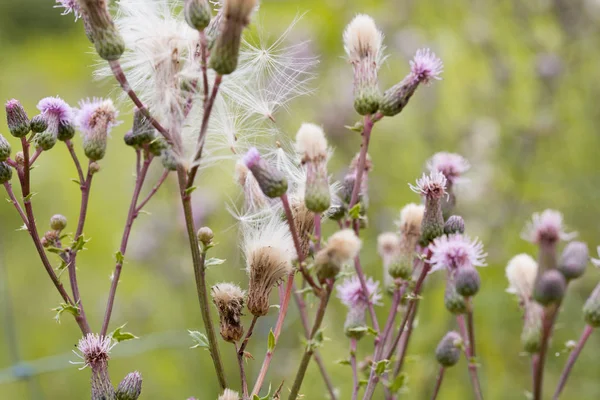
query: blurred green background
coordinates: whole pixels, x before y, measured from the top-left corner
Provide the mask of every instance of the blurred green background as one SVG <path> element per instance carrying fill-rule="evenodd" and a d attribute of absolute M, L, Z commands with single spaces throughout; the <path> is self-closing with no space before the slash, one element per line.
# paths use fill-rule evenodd
<path fill-rule="evenodd" d="M 291 137 L 302 120 L 323 124 L 336 153 L 329 167 L 339 177 L 360 145 L 360 138 L 343 127 L 357 121 L 351 105 L 351 71 L 343 57 L 341 35 L 346 23 L 358 12 L 372 15 L 385 33 L 389 58 L 381 73 L 382 88 L 394 84 L 407 73 L 409 59 L 419 47 L 431 47 L 445 62 L 443 81 L 419 90 L 401 116 L 378 123 L 370 146 L 375 168 L 370 180 L 371 202 L 363 256 L 366 273 L 381 280 L 381 264 L 376 252 L 376 234 L 394 229 L 393 220 L 404 203 L 420 201 L 406 186 L 421 174 L 425 160 L 437 151 L 460 152 L 472 162 L 470 181 L 459 190 L 459 212 L 465 217 L 469 233 L 482 239 L 489 254 L 489 267 L 482 269 L 483 290 L 475 300 L 475 318 L 484 394 L 487 399 L 522 399 L 530 388 L 530 362 L 520 351 L 521 313 L 514 298 L 505 293 L 504 265 L 517 252 L 535 253 L 535 248 L 518 237 L 530 213 L 553 207 L 563 212 L 568 225 L 594 250 L 599 243 L 600 190 L 599 159 L 600 87 L 600 0 L 369 0 L 264 0 L 260 14 L 264 31 L 281 33 L 296 14 L 307 12 L 295 31 L 299 39 L 311 39 L 310 50 L 320 58 L 314 96 L 293 102 L 290 113 L 281 112 L 276 120 Z M 112 322 L 113 328 L 123 323 L 141 339 L 116 346 L 110 366 L 114 384 L 133 369 L 144 375 L 143 399 L 217 399 L 217 386 L 208 352 L 194 349 L 185 329 L 202 330 L 189 255 L 174 182 L 170 179 L 135 225 Z M 8 203 L 0 208 L 0 399 L 89 399 L 89 373 L 69 364 L 80 331 L 67 315 L 59 326 L 52 318 L 59 299 L 42 268 L 28 234 L 15 230 L 22 224 L 13 208 Z M 74 106 L 81 97 L 117 95 L 113 81 L 98 82 L 91 79 L 95 60 L 80 23 L 74 24 L 72 16 L 61 17 L 52 0 L 1 0 L 0 5 L 0 99 L 19 98 L 32 116 L 39 98 L 58 94 Z M 132 189 L 134 154 L 121 143 L 131 117 L 124 104 L 122 118 L 127 122 L 112 133 L 108 154 L 93 185 L 86 235 L 92 238 L 78 264 L 83 297 L 92 326 L 98 330 Z M 220 244 L 211 254 L 229 261 L 208 271 L 210 284 L 226 279 L 245 284 L 242 261 L 237 248 L 234 221 L 223 205 L 235 196 L 230 164 L 203 173 L 196 196 L 200 222 L 212 227 Z M 432 353 L 438 341 L 455 323 L 443 306 L 443 277 L 433 275 L 428 282 L 406 367 L 409 388 L 402 398 L 429 399 L 437 368 Z M 75 225 L 80 201 L 79 188 L 69 180 L 76 174 L 64 145 L 42 156 L 33 174 L 34 205 L 41 230 L 51 215 L 62 212 Z M 578 338 L 584 326 L 580 308 L 600 276 L 590 265 L 587 275 L 571 286 L 556 328 L 547 366 L 546 397 L 550 395 L 566 359 L 565 341 Z M 329 340 L 321 352 L 343 400 L 350 398 L 351 369 L 335 362 L 347 356 L 348 342 L 342 331 L 346 309 L 333 299 L 324 324 Z M 593 335 L 579 360 L 564 394 L 565 399 L 600 399 L 600 335 Z M 292 307 L 268 377 L 275 387 L 283 380 L 290 386 L 302 351 L 298 313 Z M 259 322 L 249 349 L 256 359 L 248 363 L 249 380 L 253 383 L 266 347 L 268 331 L 277 318 L 274 311 Z M 448 372 L 439 399 L 472 398 L 465 362 Z M 314 363 L 309 369 L 302 391 L 307 399 L 326 399 L 325 390 Z M 221 343 L 231 385 L 238 388 L 233 346 Z M 369 353 L 373 345 L 366 338 L 360 345 L 359 360 Z M 379 318 L 383 323 L 388 307 L 379 307 Z M 0 129 L 8 137 L 4 121 Z"/>

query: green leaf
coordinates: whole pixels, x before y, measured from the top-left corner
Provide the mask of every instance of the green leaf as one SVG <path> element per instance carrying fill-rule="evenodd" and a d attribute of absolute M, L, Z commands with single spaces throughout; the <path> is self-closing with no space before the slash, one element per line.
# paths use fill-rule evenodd
<path fill-rule="evenodd" d="M 368 382 L 369 381 L 365 379 L 361 379 L 359 382 L 359 387 L 366 386 L 367 386 Z"/>
<path fill-rule="evenodd" d="M 75 178 L 71 178 L 70 180 L 75 183 L 79 186 L 81 186 L 81 184 L 79 180 Z"/>
<path fill-rule="evenodd" d="M 376 336 L 378 335 L 378 331 L 377 331 L 371 327 L 369 325 L 367 328 L 367 333 L 372 334 L 370 335 Z"/>
<path fill-rule="evenodd" d="M 362 133 L 364 128 L 364 125 L 362 121 L 358 121 L 353 125 L 352 126 L 346 125 L 345 128 L 355 132 Z"/>
<path fill-rule="evenodd" d="M 405 386 L 406 380 L 406 373 L 400 373 L 395 379 L 389 386 L 389 390 L 393 393 L 397 393 L 399 391 Z"/>
<path fill-rule="evenodd" d="M 351 364 L 350 360 L 346 359 L 343 359 L 336 361 L 337 364 L 342 365 L 351 365 Z"/>
<path fill-rule="evenodd" d="M 117 263 L 121 264 L 121 266 L 124 262 L 124 255 L 120 252 L 122 251 L 117 251 L 115 254 L 116 259 Z"/>
<path fill-rule="evenodd" d="M 65 250 L 65 249 L 60 248 L 52 246 L 46 248 L 47 251 L 55 254 L 61 254 L 66 251 Z"/>
<path fill-rule="evenodd" d="M 80 312 L 79 308 L 73 305 L 71 305 L 64 303 L 60 303 L 59 307 L 53 308 L 52 311 L 56 311 L 56 314 L 54 318 L 58 324 L 59 322 L 60 324 L 60 318 L 63 313 L 66 312 L 70 313 L 75 316 L 78 316 Z"/>
<path fill-rule="evenodd" d="M 349 216 L 353 219 L 359 219 L 360 217 L 361 207 L 361 203 L 356 203 L 348 212 Z"/>
<path fill-rule="evenodd" d="M 71 247 L 72 251 L 74 251 L 76 253 L 84 249 L 85 244 L 89 242 L 91 240 L 89 239 L 85 239 L 84 235 L 81 235 L 77 240 L 72 243 Z"/>
<path fill-rule="evenodd" d="M 381 376 L 386 370 L 389 364 L 389 360 L 385 359 L 380 361 L 376 363 L 375 371 L 376 375 Z"/>
<path fill-rule="evenodd" d="M 108 335 L 118 342 L 119 342 L 130 340 L 139 338 L 137 337 L 131 333 L 122 331 L 126 324 L 123 325 L 117 328 L 112 332 Z"/>
<path fill-rule="evenodd" d="M 197 189 L 197 186 L 193 186 L 188 188 L 183 192 L 187 195 L 191 194 L 191 193 Z"/>
<path fill-rule="evenodd" d="M 255 394 L 253 397 L 253 400 L 261 400 L 259 396 Z"/>
<path fill-rule="evenodd" d="M 30 201 L 32 197 L 36 195 L 38 193 L 32 192 L 30 193 L 25 197 L 24 198 L 24 202 L 26 202 Z"/>
<path fill-rule="evenodd" d="M 189 334 L 192 338 L 195 343 L 196 344 L 190 348 L 194 349 L 192 348 L 198 348 L 202 347 L 204 348 L 208 348 L 209 346 L 208 340 L 205 334 L 198 331 L 194 331 L 188 330 Z"/>
<path fill-rule="evenodd" d="M 268 340 L 268 351 L 272 352 L 274 350 L 276 343 L 275 337 L 272 328 L 269 333 Z"/>
<path fill-rule="evenodd" d="M 226 259 L 212 258 L 210 258 L 206 260 L 204 265 L 206 269 L 207 268 L 220 265 L 226 262 Z"/>

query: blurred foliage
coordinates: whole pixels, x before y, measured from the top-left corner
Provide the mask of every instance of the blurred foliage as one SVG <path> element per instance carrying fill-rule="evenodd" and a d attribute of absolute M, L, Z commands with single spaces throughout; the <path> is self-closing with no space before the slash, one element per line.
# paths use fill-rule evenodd
<path fill-rule="evenodd" d="M 489 267 L 481 270 L 483 287 L 475 302 L 475 320 L 484 394 L 487 399 L 525 398 L 530 386 L 530 361 L 520 350 L 521 315 L 515 300 L 505 292 L 504 265 L 515 253 L 536 251 L 518 235 L 532 212 L 552 207 L 562 211 L 570 228 L 594 249 L 599 242 L 600 189 L 599 160 L 600 81 L 595 79 L 600 65 L 600 0 L 437 0 L 375 0 L 368 2 L 353 0 L 264 0 L 259 19 L 266 32 L 281 32 L 297 13 L 307 12 L 295 31 L 299 39 L 311 39 L 310 50 L 321 58 L 314 96 L 294 102 L 289 113 L 278 114 L 277 121 L 291 136 L 301 121 L 310 120 L 323 124 L 336 151 L 330 170 L 338 177 L 359 147 L 360 138 L 343 127 L 357 121 L 351 105 L 351 68 L 344 62 L 340 36 L 346 23 L 358 12 L 370 13 L 385 31 L 389 57 L 381 72 L 382 88 L 399 81 L 408 71 L 408 61 L 418 47 L 432 47 L 445 62 L 444 80 L 418 92 L 402 115 L 376 125 L 371 147 L 375 168 L 371 178 L 370 229 L 366 232 L 363 261 L 368 274 L 381 279 L 381 266 L 375 250 L 376 234 L 394 228 L 392 221 L 404 203 L 419 201 L 406 185 L 420 175 L 425 160 L 437 150 L 460 152 L 473 163 L 469 182 L 461 186 L 458 211 L 465 216 L 469 233 L 481 237 L 489 254 Z M 135 368 L 144 374 L 143 399 L 217 399 L 217 387 L 209 355 L 204 350 L 192 349 L 184 330 L 202 328 L 174 181 L 169 181 L 147 208 L 153 215 L 144 215 L 136 222 L 115 306 L 113 327 L 124 324 L 141 339 L 118 345 L 110 368 L 114 384 Z M 0 332 L 0 399 L 88 398 L 88 373 L 68 364 L 69 352 L 80 337 L 76 325 L 66 317 L 57 325 L 50 310 L 60 301 L 44 273 L 27 233 L 16 231 L 21 221 L 9 205 L 0 208 L 0 275 L 2 328 Z M 58 94 L 74 105 L 80 98 L 117 93 L 112 82 L 94 82 L 91 68 L 96 62 L 80 23 L 74 24 L 72 16 L 61 17 L 52 0 L 1 0 L 0 5 L 0 99 L 19 98 L 32 115 L 39 98 Z M 133 185 L 133 154 L 120 140 L 131 118 L 128 104 L 122 104 L 124 124 L 112 134 L 108 154 L 93 187 L 86 236 L 93 238 L 80 258 L 79 275 L 88 315 L 96 328 L 101 322 L 111 273 Z M 210 253 L 229 262 L 208 271 L 211 284 L 224 279 L 244 283 L 243 263 L 237 251 L 235 223 L 223 205 L 235 195 L 229 164 L 204 172 L 196 196 L 201 223 L 211 226 L 220 244 Z M 429 398 L 435 377 L 434 347 L 455 321 L 444 309 L 442 278 L 432 275 L 426 289 L 407 362 L 408 390 L 403 399 Z M 73 226 L 78 214 L 79 190 L 69 179 L 76 174 L 65 147 L 42 156 L 33 174 L 34 202 L 40 230 L 54 213 L 65 213 Z M 552 390 L 566 360 L 565 341 L 577 338 L 583 328 L 581 305 L 600 276 L 591 266 L 586 276 L 571 286 L 556 328 L 547 368 L 546 395 Z M 333 300 L 324 325 L 328 341 L 321 352 L 344 400 L 351 391 L 349 368 L 334 362 L 347 356 L 348 344 L 342 333 L 345 310 Z M 269 376 L 274 386 L 292 381 L 301 353 L 301 329 L 296 310 L 292 307 Z M 600 397 L 598 356 L 600 336 L 593 335 L 578 362 L 563 398 L 591 399 Z M 266 349 L 267 335 L 276 318 L 275 312 L 260 320 L 248 349 L 256 358 L 246 366 L 252 383 Z M 440 399 L 472 397 L 463 360 L 446 375 Z M 327 398 L 317 369 L 311 364 L 302 391 L 308 400 Z M 233 388 L 238 386 L 233 347 L 221 344 Z M 360 345 L 359 359 L 369 354 L 372 346 L 366 338 Z M 24 360 L 41 369 L 32 375 Z M 385 307 L 380 307 L 379 320 L 385 319 Z"/>

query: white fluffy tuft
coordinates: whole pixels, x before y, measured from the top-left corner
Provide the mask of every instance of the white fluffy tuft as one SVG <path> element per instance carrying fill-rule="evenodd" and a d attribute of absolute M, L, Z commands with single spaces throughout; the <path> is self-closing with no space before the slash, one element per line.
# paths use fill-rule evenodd
<path fill-rule="evenodd" d="M 524 301 L 528 301 L 532 295 L 534 283 L 537 275 L 538 265 L 536 261 L 528 254 L 520 254 L 513 257 L 509 262 L 505 270 L 509 285 L 507 292 L 516 294 Z"/>
<path fill-rule="evenodd" d="M 355 62 L 367 58 L 371 58 L 378 61 L 381 55 L 383 38 L 383 34 L 379 31 L 372 17 L 364 14 L 359 14 L 348 24 L 343 34 L 344 48 L 351 62 Z"/>
<path fill-rule="evenodd" d="M 296 136 L 296 151 L 302 155 L 303 155 L 303 160 L 309 161 L 318 160 L 323 160 L 327 158 L 327 147 L 328 145 L 323 130 L 320 126 L 310 123 L 303 123 L 299 129 Z"/>

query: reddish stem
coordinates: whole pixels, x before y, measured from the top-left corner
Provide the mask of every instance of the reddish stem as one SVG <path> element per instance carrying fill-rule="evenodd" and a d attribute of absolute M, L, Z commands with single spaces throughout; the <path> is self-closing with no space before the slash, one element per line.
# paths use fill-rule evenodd
<path fill-rule="evenodd" d="M 445 369 L 442 365 L 440 367 L 436 381 L 434 392 L 432 396 L 432 400 L 436 400 L 440 390 L 444 375 Z"/>
<path fill-rule="evenodd" d="M 356 357 L 357 345 L 357 340 L 354 338 L 350 338 L 350 362 L 352 370 L 353 381 L 353 385 L 352 400 L 357 400 L 360 387 L 358 378 L 357 365 Z"/>
<path fill-rule="evenodd" d="M 568 360 L 563 371 L 560 376 L 559 383 L 553 397 L 554 400 L 558 400 L 561 393 L 565 386 L 570 373 L 573 367 L 588 339 L 592 333 L 594 328 L 590 325 L 586 325 L 578 342 L 576 346 L 573 350 L 569 356 Z"/>
<path fill-rule="evenodd" d="M 456 319 L 464 342 L 465 342 L 465 353 L 467 360 L 470 378 L 473 388 L 476 399 L 481 400 L 483 399 L 477 371 L 477 365 L 473 361 L 473 356 L 471 350 L 471 345 L 469 341 L 469 337 L 466 326 L 464 315 L 457 315 Z"/>

